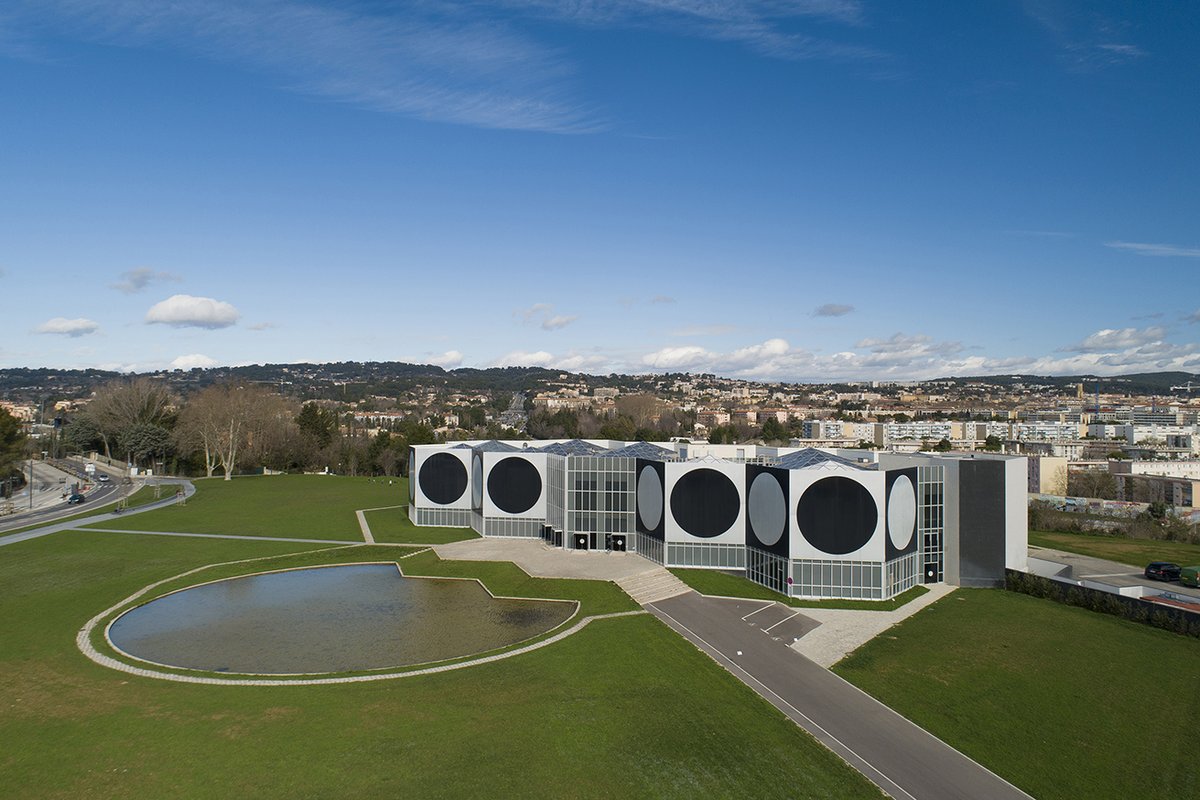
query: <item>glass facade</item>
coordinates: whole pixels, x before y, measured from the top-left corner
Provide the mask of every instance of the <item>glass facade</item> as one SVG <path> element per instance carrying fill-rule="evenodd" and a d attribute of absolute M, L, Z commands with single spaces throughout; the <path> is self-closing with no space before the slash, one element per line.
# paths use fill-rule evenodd
<path fill-rule="evenodd" d="M 565 458 L 548 456 L 546 470 L 547 477 L 546 486 L 546 500 L 547 514 L 546 525 L 560 532 L 564 530 L 565 520 L 565 511 L 564 504 L 567 467 Z"/>
<path fill-rule="evenodd" d="M 883 564 L 877 562 L 814 560 L 793 560 L 792 565 L 794 582 L 791 588 L 791 595 L 798 597 L 857 599 L 884 599 Z"/>
<path fill-rule="evenodd" d="M 415 525 L 426 526 L 451 527 L 472 527 L 472 513 L 470 509 L 435 508 L 414 508 L 415 513 L 409 516 Z"/>
<path fill-rule="evenodd" d="M 524 538 L 541 538 L 545 524 L 545 519 L 538 518 L 484 517 L 483 522 L 483 528 L 482 535 L 493 537 Z"/>
<path fill-rule="evenodd" d="M 635 459 L 626 457 L 568 456 L 565 480 L 566 500 L 566 534 L 583 533 L 621 533 L 630 534 L 635 532 Z"/>
<path fill-rule="evenodd" d="M 664 562 L 664 542 L 644 534 L 638 533 L 635 538 L 637 551 L 640 555 L 653 562 L 662 565 Z"/>
<path fill-rule="evenodd" d="M 944 466 L 918 466 L 918 533 L 920 548 L 923 581 L 927 583 L 939 582 L 943 580 L 944 490 Z"/>
<path fill-rule="evenodd" d="M 744 569 L 746 558 L 746 548 L 744 544 L 734 544 L 699 542 L 691 543 L 679 543 L 667 542 L 667 565 L 675 567 L 708 567 L 722 569 Z"/>
<path fill-rule="evenodd" d="M 921 576 L 920 553 L 914 552 L 889 562 L 885 566 L 885 583 L 886 589 L 885 598 L 890 598 L 911 588 L 919 582 Z"/>
<path fill-rule="evenodd" d="M 746 547 L 746 577 L 750 580 L 782 594 L 788 594 L 788 559 L 753 547 Z"/>

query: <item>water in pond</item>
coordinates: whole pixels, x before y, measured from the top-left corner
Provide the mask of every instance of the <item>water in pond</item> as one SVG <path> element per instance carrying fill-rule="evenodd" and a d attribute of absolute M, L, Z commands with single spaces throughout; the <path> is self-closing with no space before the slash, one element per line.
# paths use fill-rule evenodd
<path fill-rule="evenodd" d="M 319 673 L 378 669 L 449 659 L 507 646 L 556 627 L 574 612 L 573 603 L 494 599 L 475 581 L 404 578 L 393 565 L 350 565 L 288 571 L 224 580 L 170 594 L 129 611 L 114 622 L 108 633 L 114 645 L 132 656 L 161 664 L 204 670 L 268 674 Z"/>

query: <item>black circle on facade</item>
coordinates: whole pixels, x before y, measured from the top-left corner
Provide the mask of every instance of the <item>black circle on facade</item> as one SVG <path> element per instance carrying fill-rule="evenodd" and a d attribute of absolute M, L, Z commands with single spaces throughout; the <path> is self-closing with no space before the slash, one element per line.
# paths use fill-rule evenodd
<path fill-rule="evenodd" d="M 874 498 L 862 484 L 846 477 L 834 476 L 818 480 L 805 490 L 797 504 L 797 524 L 804 538 L 815 548 L 825 553 L 840 555 L 851 553 L 859 549 L 871 539 L 877 526 L 878 512 Z"/>
<path fill-rule="evenodd" d="M 542 490 L 542 481 L 537 469 L 530 461 L 519 457 L 509 457 L 501 460 L 492 466 L 488 474 L 487 485 L 488 494 L 492 501 L 501 511 L 511 514 L 519 514 L 528 511 L 540 498 Z"/>
<path fill-rule="evenodd" d="M 444 505 L 454 502 L 461 498 L 467 488 L 468 478 L 466 467 L 457 457 L 446 453 L 437 453 L 428 457 L 421 465 L 418 475 L 418 481 L 422 492 L 427 499 L 435 504 Z"/>
<path fill-rule="evenodd" d="M 711 538 L 726 533 L 738 518 L 741 502 L 737 489 L 730 477 L 713 469 L 703 468 L 687 472 L 678 479 L 672 488 L 670 505 L 673 518 L 686 533 L 701 538 Z"/>

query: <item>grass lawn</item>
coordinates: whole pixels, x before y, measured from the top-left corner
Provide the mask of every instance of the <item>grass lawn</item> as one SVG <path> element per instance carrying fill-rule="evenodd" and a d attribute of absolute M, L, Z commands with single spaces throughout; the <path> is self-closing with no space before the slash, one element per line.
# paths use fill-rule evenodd
<path fill-rule="evenodd" d="M 416 526 L 409 520 L 406 507 L 391 509 L 384 509 L 366 512 L 365 516 L 376 542 L 435 544 L 442 544 L 480 537 L 472 529 Z"/>
<path fill-rule="evenodd" d="M 1200 717 L 1200 641 L 1060 604 L 1000 590 L 961 589 L 857 650 L 833 670 L 1037 798 L 1194 798 L 1200 796 L 1200 778 L 1195 766 L 1195 733 L 1190 723 Z"/>
<path fill-rule="evenodd" d="M 706 595 L 771 600 L 799 608 L 819 608 L 888 611 L 894 610 L 929 591 L 926 587 L 918 585 L 887 601 L 861 600 L 809 600 L 787 597 L 738 575 L 729 574 L 718 570 L 671 568 L 669 571 L 696 591 Z"/>
<path fill-rule="evenodd" d="M 120 527 L 127 529 L 272 536 L 357 541 L 363 540 L 354 510 L 399 504 L 408 497 L 402 480 L 391 485 L 380 479 L 317 475 L 276 475 L 256 477 L 240 477 L 228 482 L 218 478 L 195 480 L 196 492 L 184 505 L 154 510 L 121 520 Z M 113 527 L 110 522 L 92 527 Z"/>
<path fill-rule="evenodd" d="M 1200 545 L 1185 543 L 1068 533 L 1049 532 L 1029 530 L 1029 544 L 1115 561 L 1141 569 L 1152 561 L 1161 560 L 1172 561 L 1183 566 L 1200 565 Z"/>
<path fill-rule="evenodd" d="M 110 501 L 81 513 L 48 521 L 0 532 L 0 536 L 18 533 L 64 522 L 79 520 L 102 514 L 111 513 L 118 499 L 114 498 Z M 164 487 L 162 497 L 155 499 L 153 487 L 143 486 L 127 498 L 126 508 L 136 508 L 170 496 L 174 491 L 174 487 Z"/>
<path fill-rule="evenodd" d="M 648 615 L 597 621 L 577 635 L 532 653 L 477 667 L 434 675 L 358 684 L 309 687 L 241 687 L 180 684 L 131 676 L 93 664 L 75 649 L 74 635 L 91 615 L 155 580 L 201 565 L 234 559 L 294 553 L 313 546 L 274 542 L 186 539 L 76 531 L 6 546 L 0 561 L 0 767 L 0 798 L 46 798 L 413 797 L 719 797 L 842 798 L 879 797 L 875 788 L 688 643 Z M 430 561 L 418 562 L 424 569 L 487 570 L 485 580 L 499 588 L 508 581 L 525 590 L 556 583 L 523 578 L 500 566 Z M 583 597 L 586 582 L 564 582 L 558 588 Z"/>

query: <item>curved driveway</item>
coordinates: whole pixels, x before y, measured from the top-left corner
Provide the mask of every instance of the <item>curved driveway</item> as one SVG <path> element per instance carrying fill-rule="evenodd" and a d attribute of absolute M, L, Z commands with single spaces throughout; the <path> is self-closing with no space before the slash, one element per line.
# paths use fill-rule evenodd
<path fill-rule="evenodd" d="M 87 518 L 55 523 L 51 518 L 44 526 L 21 533 L 0 536 L 0 546 L 6 545 L 35 538 L 97 522 L 118 520 L 128 516 L 164 507 L 178 502 L 173 494 L 162 499 L 146 505 L 124 511 L 119 514 L 111 512 L 93 515 Z M 185 499 L 195 494 L 195 487 L 189 480 L 177 478 L 168 480 L 164 478 L 160 481 L 162 485 L 183 485 Z M 25 518 L 18 527 L 22 527 L 37 523 L 37 515 L 32 515 L 34 519 Z M 71 507 L 66 511 L 69 516 L 86 509 Z M 58 508 L 55 516 L 63 516 L 63 510 Z M 98 496 L 94 494 L 87 502 L 93 502 Z M 110 491 L 115 491 L 116 487 L 112 487 Z"/>

